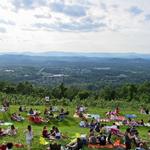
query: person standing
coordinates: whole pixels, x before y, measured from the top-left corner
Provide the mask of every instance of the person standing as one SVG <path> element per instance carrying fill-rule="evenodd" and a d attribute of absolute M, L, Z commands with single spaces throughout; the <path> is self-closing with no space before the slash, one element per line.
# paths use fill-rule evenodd
<path fill-rule="evenodd" d="M 32 125 L 28 125 L 27 129 L 24 131 L 26 138 L 26 142 L 28 150 L 31 150 L 31 148 L 33 137 L 33 132 L 31 126 Z"/>
<path fill-rule="evenodd" d="M 133 135 L 132 137 L 130 130 L 130 128 L 127 128 L 125 134 L 125 142 L 126 150 L 130 150 L 131 149 L 132 139 L 134 139 L 135 136 Z"/>

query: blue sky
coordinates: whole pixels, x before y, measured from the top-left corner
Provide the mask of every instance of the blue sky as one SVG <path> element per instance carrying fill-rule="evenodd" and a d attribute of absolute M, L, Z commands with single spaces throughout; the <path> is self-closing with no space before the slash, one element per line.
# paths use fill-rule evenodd
<path fill-rule="evenodd" d="M 2 52 L 15 51 L 19 52 L 30 51 L 34 52 L 51 51 L 81 52 L 129 52 L 146 53 L 150 53 L 150 0 L 1 0 L 0 7 L 0 51 Z"/>

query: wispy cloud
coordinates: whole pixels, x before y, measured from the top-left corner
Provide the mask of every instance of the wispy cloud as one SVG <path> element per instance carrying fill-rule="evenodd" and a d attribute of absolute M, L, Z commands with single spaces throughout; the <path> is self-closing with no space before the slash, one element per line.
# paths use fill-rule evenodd
<path fill-rule="evenodd" d="M 39 15 L 37 14 L 33 16 L 37 17 L 35 18 L 42 19 L 50 19 L 52 17 L 51 14 L 43 15 Z"/>
<path fill-rule="evenodd" d="M 1 27 L 0 28 L 0 33 L 6 33 L 7 32 L 5 28 Z"/>
<path fill-rule="evenodd" d="M 133 6 L 128 9 L 128 10 L 131 14 L 136 15 L 138 15 L 142 13 L 144 11 L 142 9 L 136 6 Z"/>
<path fill-rule="evenodd" d="M 0 19 L 0 24 L 13 25 L 15 25 L 15 22 L 8 20 Z"/>
<path fill-rule="evenodd" d="M 42 5 L 46 5 L 46 0 L 12 0 L 12 3 L 16 10 L 21 9 L 30 9 L 38 7 Z"/>
<path fill-rule="evenodd" d="M 74 17 L 81 17 L 86 15 L 86 8 L 81 5 L 73 4 L 65 4 L 64 2 L 61 2 L 57 3 L 51 3 L 50 8 L 51 6 L 52 11 L 56 12 L 63 13 L 66 15 Z"/>
<path fill-rule="evenodd" d="M 146 21 L 150 21 L 150 14 L 146 14 L 148 15 L 145 15 L 145 19 Z"/>
<path fill-rule="evenodd" d="M 107 27 L 107 25 L 105 21 L 105 18 L 100 18 L 94 19 L 90 17 L 86 17 L 81 19 L 76 21 L 77 20 L 70 20 L 70 22 L 65 22 L 62 20 L 58 20 L 58 22 L 52 23 L 37 23 L 32 25 L 32 27 L 38 28 L 44 30 L 60 31 L 64 32 L 62 31 L 78 32 L 86 32 L 101 31 L 106 29 Z"/>

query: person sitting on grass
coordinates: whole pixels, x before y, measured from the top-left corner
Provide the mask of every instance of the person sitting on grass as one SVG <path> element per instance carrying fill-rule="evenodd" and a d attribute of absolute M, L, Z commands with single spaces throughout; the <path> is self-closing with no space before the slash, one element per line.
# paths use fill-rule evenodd
<path fill-rule="evenodd" d="M 7 111 L 8 110 L 10 105 L 8 100 L 6 99 L 8 98 L 4 99 L 3 104 L 2 102 L 4 109 L 5 107 L 5 111 Z"/>
<path fill-rule="evenodd" d="M 31 108 L 28 113 L 30 114 L 28 115 L 35 115 L 35 114 L 32 108 Z"/>
<path fill-rule="evenodd" d="M 55 141 L 52 145 L 51 143 L 48 149 L 49 150 L 61 150 L 61 144 L 57 144 Z"/>
<path fill-rule="evenodd" d="M 6 112 L 7 110 L 7 108 L 3 106 L 2 107 L 1 109 L 0 107 L 0 112 Z"/>
<path fill-rule="evenodd" d="M 139 146 L 137 146 L 135 150 L 146 150 L 144 147 L 143 143 L 140 143 Z"/>
<path fill-rule="evenodd" d="M 82 104 L 79 108 L 79 112 L 85 113 L 85 109 L 86 110 L 84 106 Z"/>
<path fill-rule="evenodd" d="M 146 114 L 145 111 L 145 109 L 142 105 L 140 109 L 140 114 Z"/>
<path fill-rule="evenodd" d="M 49 111 L 46 107 L 44 111 L 44 116 L 49 119 L 51 119 L 55 116 L 54 115 L 52 110 Z"/>
<path fill-rule="evenodd" d="M 100 132 L 100 129 L 101 127 L 99 122 L 97 122 L 95 126 L 95 130 L 96 132 Z"/>
<path fill-rule="evenodd" d="M 11 119 L 15 121 L 19 121 L 18 122 L 25 120 L 24 119 L 21 115 L 22 114 L 18 114 L 14 113 L 11 115 Z"/>
<path fill-rule="evenodd" d="M 97 122 L 93 117 L 90 123 L 90 128 L 93 129 L 94 129 L 97 123 Z"/>
<path fill-rule="evenodd" d="M 79 104 L 76 108 L 76 112 L 75 112 L 81 119 L 83 116 L 84 113 L 85 115 L 85 107 L 83 106 L 79 106 Z"/>
<path fill-rule="evenodd" d="M 49 138 L 50 136 L 50 134 L 48 132 L 47 126 L 45 126 L 43 127 L 42 136 L 45 138 Z"/>
<path fill-rule="evenodd" d="M 21 105 L 19 108 L 19 112 L 23 112 L 23 107 Z"/>
<path fill-rule="evenodd" d="M 19 108 L 19 112 L 27 112 L 26 107 L 27 106 L 20 106 Z"/>
<path fill-rule="evenodd" d="M 36 113 L 33 117 L 33 122 L 38 124 L 39 122 L 39 124 L 43 122 L 45 122 L 43 118 L 42 118 L 37 114 Z"/>
<path fill-rule="evenodd" d="M 140 120 L 139 125 L 144 126 L 144 120 L 142 118 L 141 121 Z"/>
<path fill-rule="evenodd" d="M 47 108 L 45 108 L 44 113 L 45 116 L 48 116 L 49 114 L 49 112 Z"/>
<path fill-rule="evenodd" d="M 97 138 L 100 145 L 106 145 L 106 136 L 104 134 L 100 133 L 100 134 Z"/>
<path fill-rule="evenodd" d="M 69 112 L 67 110 L 65 113 L 64 108 L 61 108 L 60 112 L 57 118 L 61 120 L 62 120 L 66 117 L 65 116 L 69 114 Z"/>
<path fill-rule="evenodd" d="M 147 143 L 144 141 L 139 137 L 139 133 L 137 132 L 135 135 L 135 139 L 134 137 L 136 147 L 138 147 L 135 149 L 140 150 L 144 150 L 149 149 L 147 147 Z"/>
<path fill-rule="evenodd" d="M 13 147 L 13 143 L 7 143 L 6 146 L 6 150 L 12 150 Z"/>
<path fill-rule="evenodd" d="M 50 140 L 54 140 L 55 138 L 55 134 L 53 130 L 50 130 L 49 140 L 50 138 Z"/>
<path fill-rule="evenodd" d="M 82 138 L 77 138 L 76 142 L 72 142 L 66 145 L 66 147 L 70 149 L 71 150 L 81 150 L 83 147 L 83 143 L 81 139 Z"/>
<path fill-rule="evenodd" d="M 113 125 L 112 124 L 111 129 L 117 129 L 118 128 L 116 124 L 114 122 Z"/>
<path fill-rule="evenodd" d="M 56 130 L 57 127 L 53 126 L 51 130 L 50 131 L 50 137 L 48 138 L 52 139 L 55 139 L 56 132 L 57 128 Z"/>
<path fill-rule="evenodd" d="M 24 117 L 21 116 L 21 114 L 18 114 L 18 120 L 23 121 L 24 121 Z"/>
<path fill-rule="evenodd" d="M 4 130 L 0 127 L 0 137 L 5 136 L 6 135 L 6 131 Z"/>
<path fill-rule="evenodd" d="M 50 131 L 51 136 L 54 136 L 55 138 L 55 131 L 56 127 L 54 125 Z"/>
<path fill-rule="evenodd" d="M 48 117 L 50 119 L 54 118 L 54 115 L 52 111 L 50 111 Z"/>
<path fill-rule="evenodd" d="M 95 136 L 94 131 L 91 131 L 88 138 L 89 144 L 97 144 L 97 138 Z"/>
<path fill-rule="evenodd" d="M 134 140 L 133 140 L 135 145 L 138 146 L 141 142 L 141 140 L 139 136 L 139 133 L 138 132 L 134 134 Z"/>
<path fill-rule="evenodd" d="M 17 130 L 14 125 L 11 125 L 11 129 L 10 127 L 7 131 L 7 134 L 11 136 L 15 136 L 17 134 Z"/>
<path fill-rule="evenodd" d="M 118 116 L 120 112 L 119 106 L 117 106 L 115 110 L 115 112 Z"/>
<path fill-rule="evenodd" d="M 50 131 L 50 139 L 55 139 L 68 138 L 68 137 L 62 134 L 57 127 L 53 126 L 51 130 Z"/>
<path fill-rule="evenodd" d="M 60 133 L 58 128 L 56 126 L 55 131 L 55 138 L 57 139 L 61 139 L 61 133 Z"/>
<path fill-rule="evenodd" d="M 89 124 L 87 119 L 82 119 L 79 124 L 80 127 L 85 127 L 83 128 L 89 127 Z"/>
<path fill-rule="evenodd" d="M 109 111 L 105 113 L 106 117 L 109 118 L 110 118 L 111 112 L 112 111 Z"/>
<path fill-rule="evenodd" d="M 18 121 L 17 115 L 18 114 L 14 113 L 11 115 L 11 119 L 15 121 Z"/>

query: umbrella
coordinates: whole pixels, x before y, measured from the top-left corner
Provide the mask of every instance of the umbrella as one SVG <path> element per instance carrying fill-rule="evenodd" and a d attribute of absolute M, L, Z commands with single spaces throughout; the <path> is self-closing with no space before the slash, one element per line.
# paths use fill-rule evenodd
<path fill-rule="evenodd" d="M 126 114 L 126 116 L 125 114 L 126 118 L 132 118 L 130 119 L 135 118 L 138 117 L 134 114 Z"/>

